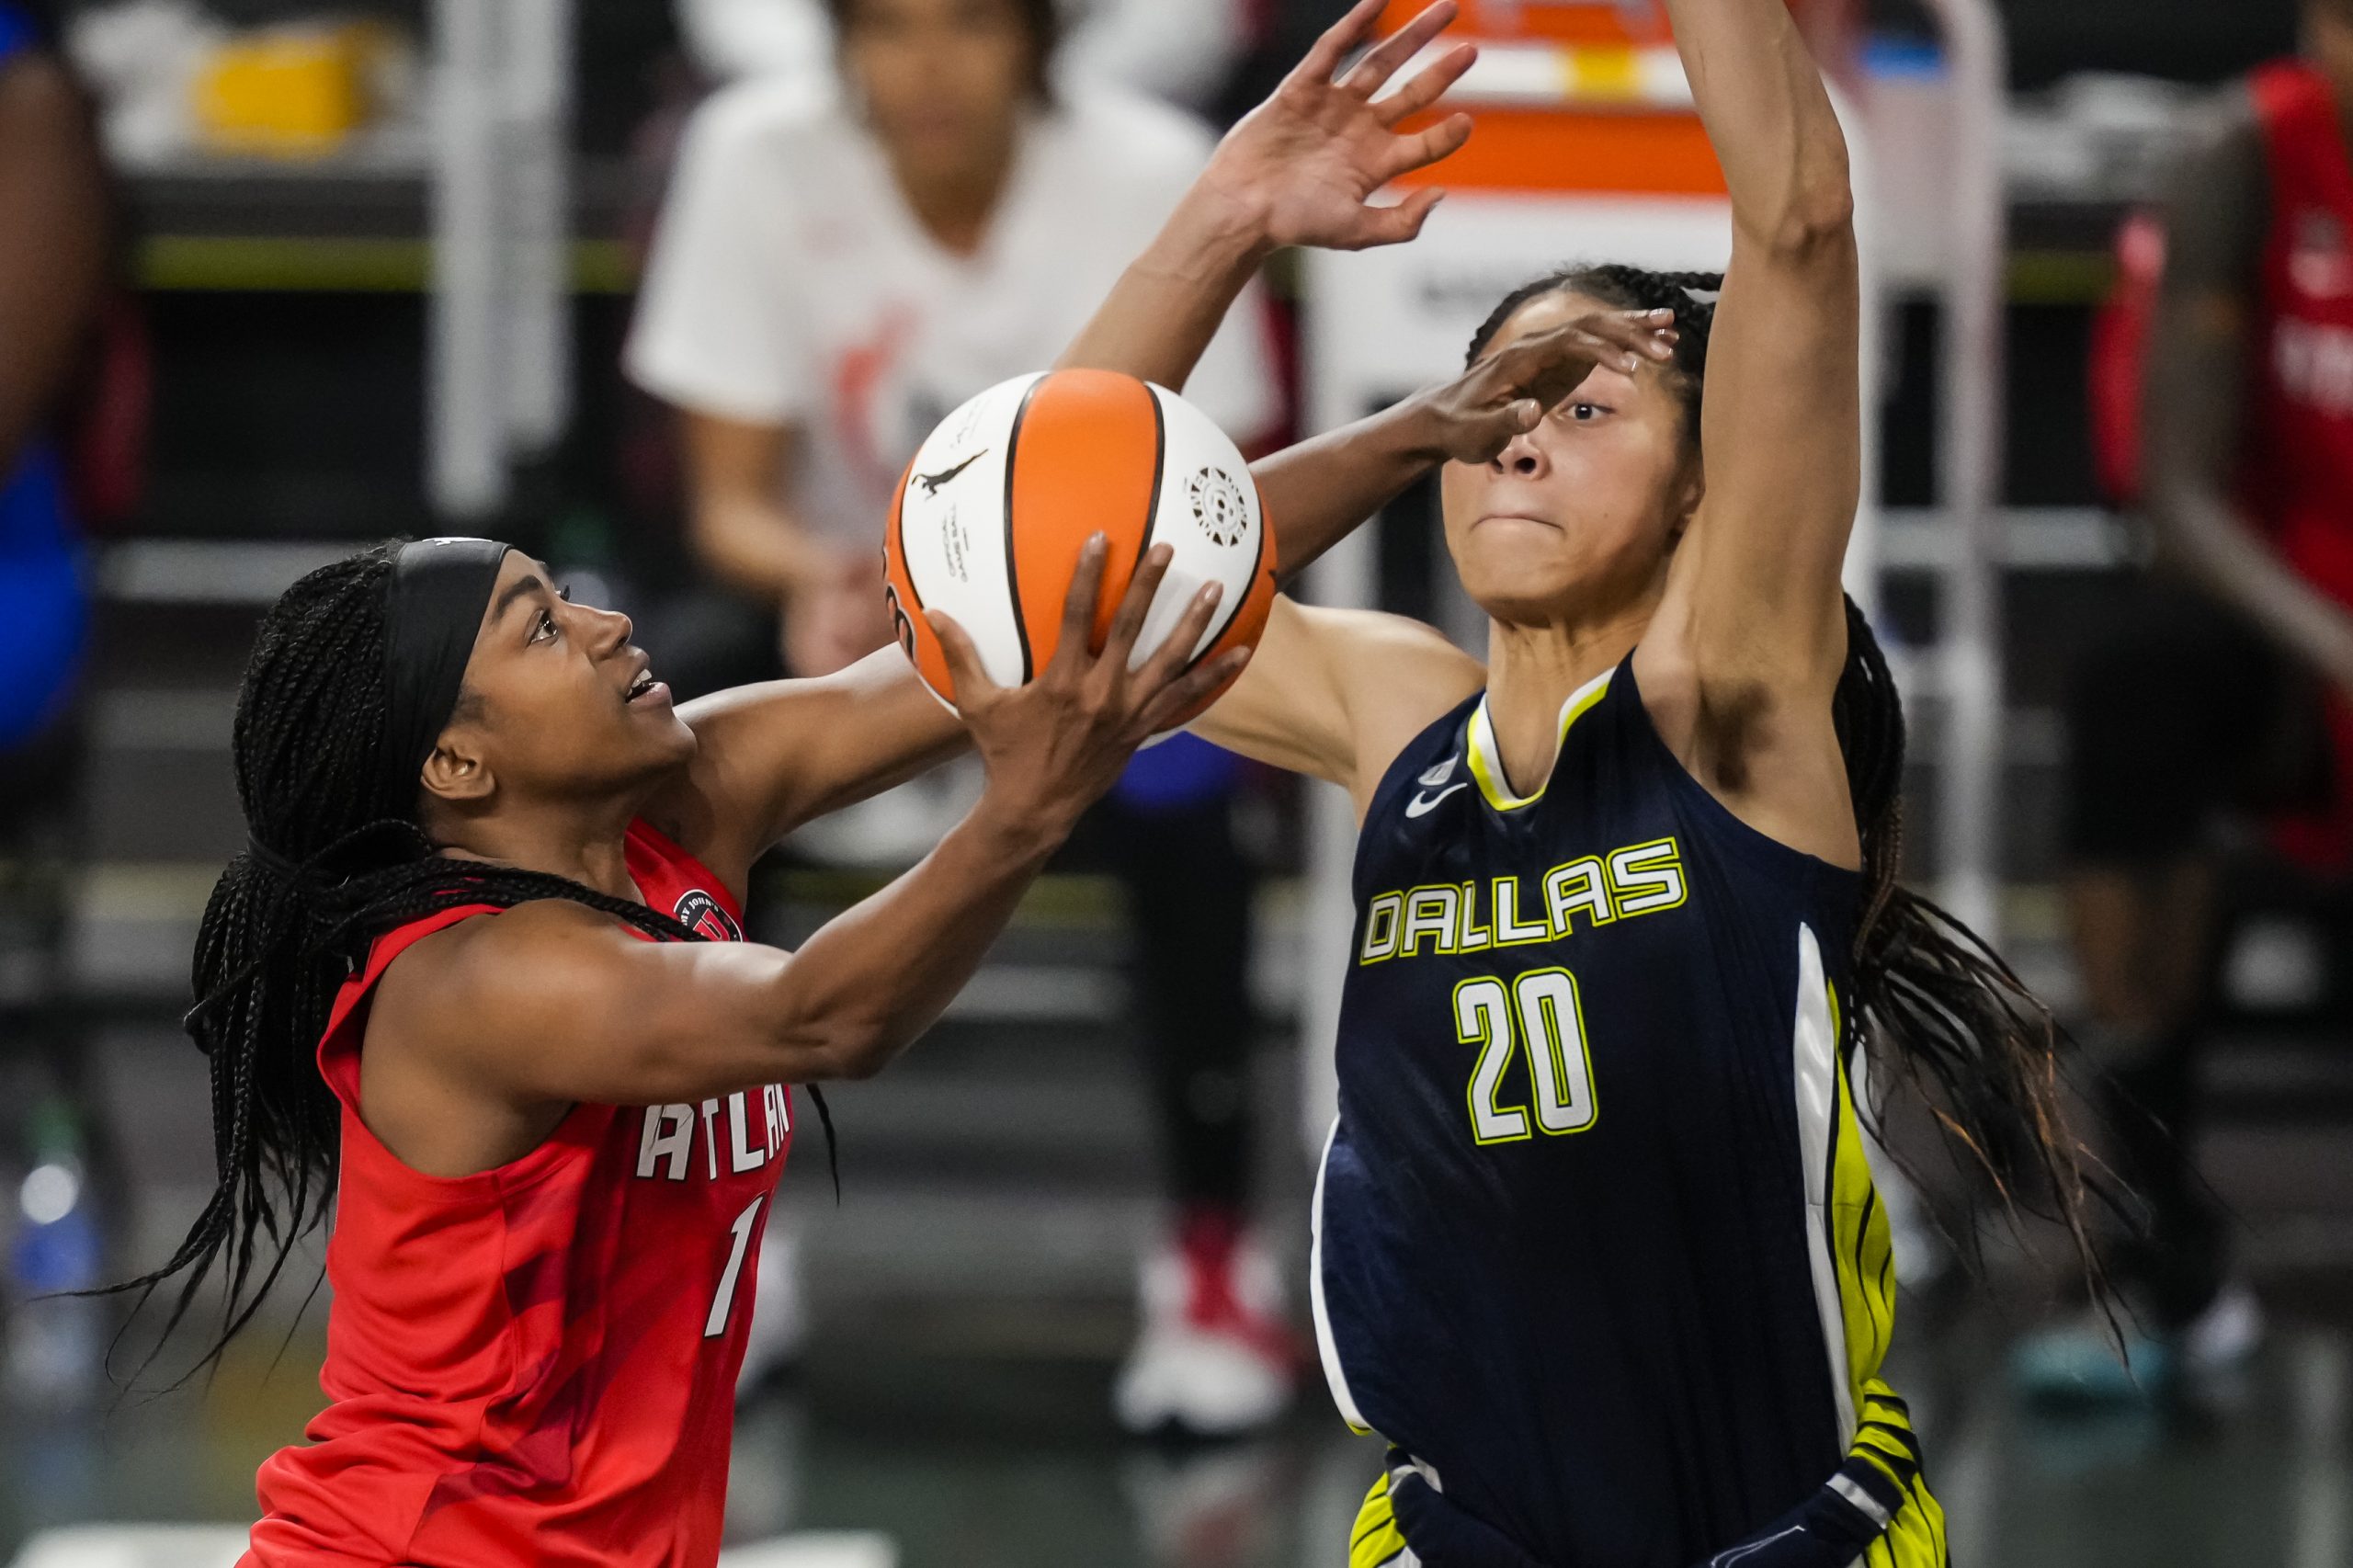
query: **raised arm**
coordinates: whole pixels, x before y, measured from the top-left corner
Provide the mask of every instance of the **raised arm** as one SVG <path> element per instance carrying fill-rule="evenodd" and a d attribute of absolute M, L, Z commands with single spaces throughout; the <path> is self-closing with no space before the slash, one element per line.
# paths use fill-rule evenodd
<path fill-rule="evenodd" d="M 1859 286 L 1846 143 L 1824 85 L 1783 0 L 1665 0 L 1699 113 L 1725 175 L 1733 210 L 1733 244 L 1711 336 L 1701 431 L 1707 494 L 1681 548 L 1665 626 L 1688 646 L 1707 707 L 1722 714 L 1791 698 L 1825 709 L 1846 653 L 1839 574 L 1860 493 Z"/>
<path fill-rule="evenodd" d="M 715 693 L 680 710 L 698 738 L 698 754 L 682 779 L 646 807 L 643 815 L 740 892 L 752 863 L 798 826 L 905 781 L 966 749 L 972 743 L 962 721 L 931 696 L 901 650 L 891 645 L 831 676 L 760 683 Z"/>
<path fill-rule="evenodd" d="M 1416 133 L 1399 134 L 1394 127 L 1437 100 L 1476 58 L 1468 44 L 1449 50 L 1386 97 L 1375 97 L 1402 66 L 1441 31 L 1456 14 L 1454 0 L 1439 0 L 1343 73 L 1350 53 L 1371 40 L 1385 0 L 1363 0 L 1320 39 L 1271 97 L 1230 131 L 1151 246 L 1130 267 L 1060 362 L 1062 367 L 1116 369 L 1179 391 L 1238 294 L 1267 254 L 1286 244 L 1358 249 L 1412 240 L 1443 193 L 1427 187 L 1393 207 L 1371 206 L 1370 199 L 1392 179 L 1441 160 L 1461 146 L 1471 129 L 1467 117 L 1457 115 Z"/>

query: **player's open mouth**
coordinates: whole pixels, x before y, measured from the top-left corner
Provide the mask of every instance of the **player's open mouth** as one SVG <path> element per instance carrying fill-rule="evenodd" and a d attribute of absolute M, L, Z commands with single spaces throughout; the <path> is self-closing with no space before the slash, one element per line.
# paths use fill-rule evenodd
<path fill-rule="evenodd" d="M 634 703 L 658 695 L 666 699 L 669 691 L 665 684 L 655 679 L 648 667 L 641 671 L 624 694 L 624 702 Z"/>

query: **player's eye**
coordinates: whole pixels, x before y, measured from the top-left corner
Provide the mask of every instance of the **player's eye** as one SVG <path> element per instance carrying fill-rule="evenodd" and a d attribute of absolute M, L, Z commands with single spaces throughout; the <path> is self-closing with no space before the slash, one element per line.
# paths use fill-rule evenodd
<path fill-rule="evenodd" d="M 567 584 L 559 590 L 559 598 L 563 602 L 568 604 L 573 602 L 573 588 Z"/>
<path fill-rule="evenodd" d="M 535 642 L 551 639 L 557 634 L 557 627 L 551 613 L 543 608 L 540 613 L 531 641 Z"/>
<path fill-rule="evenodd" d="M 1590 423 L 1597 420 L 1608 411 L 1602 405 L 1588 402 L 1575 402 L 1566 405 L 1564 412 L 1573 423 Z"/>

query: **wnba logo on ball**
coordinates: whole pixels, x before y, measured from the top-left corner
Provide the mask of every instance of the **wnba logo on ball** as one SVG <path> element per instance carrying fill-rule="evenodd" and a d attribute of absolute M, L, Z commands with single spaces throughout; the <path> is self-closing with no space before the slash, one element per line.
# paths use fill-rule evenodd
<path fill-rule="evenodd" d="M 1179 618 L 1186 594 L 1214 582 L 1224 595 L 1191 657 L 1198 662 L 1257 641 L 1274 600 L 1273 552 L 1256 485 L 1242 453 L 1212 420 L 1177 395 L 1127 374 L 1076 368 L 1017 377 L 981 392 L 923 442 L 901 479 L 885 530 L 886 605 L 894 633 L 932 693 L 953 705 L 954 683 L 927 613 L 952 615 L 970 637 L 988 678 L 1001 687 L 1025 683 L 1051 663 L 1063 629 L 1072 574 L 1091 538 L 1103 535 L 1108 549 L 1088 637 L 1097 644 L 1106 638 L 1135 563 L 1154 547 L 1169 551 L 1168 579 L 1183 590 L 1155 601 L 1133 648 L 1136 661 L 1148 659 Z M 1171 722 L 1180 725 L 1211 699 L 1207 697 Z"/>
<path fill-rule="evenodd" d="M 1187 483 L 1193 515 L 1206 535 L 1217 545 L 1230 547 L 1241 542 L 1249 526 L 1248 509 L 1241 489 L 1232 476 L 1215 466 L 1205 466 L 1197 471 Z"/>

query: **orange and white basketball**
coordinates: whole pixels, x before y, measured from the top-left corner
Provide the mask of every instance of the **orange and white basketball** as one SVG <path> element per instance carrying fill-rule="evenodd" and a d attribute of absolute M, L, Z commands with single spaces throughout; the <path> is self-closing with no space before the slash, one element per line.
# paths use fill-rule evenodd
<path fill-rule="evenodd" d="M 1237 448 L 1211 420 L 1175 393 L 1123 373 L 1073 369 L 1023 376 L 991 388 L 957 409 L 928 436 L 899 484 L 885 537 L 888 591 L 896 635 L 932 692 L 953 706 L 953 680 L 923 611 L 942 609 L 971 634 L 990 678 L 1008 687 L 1029 681 L 1054 657 L 1067 590 L 1084 544 L 1097 530 L 1108 536 L 1109 551 L 1091 645 L 1099 652 L 1139 558 L 1163 541 L 1175 552 L 1130 662 L 1138 666 L 1160 648 L 1195 591 L 1211 580 L 1224 586 L 1211 625 L 1193 652 L 1194 663 L 1258 641 L 1275 592 L 1275 553 L 1252 474 Z"/>

